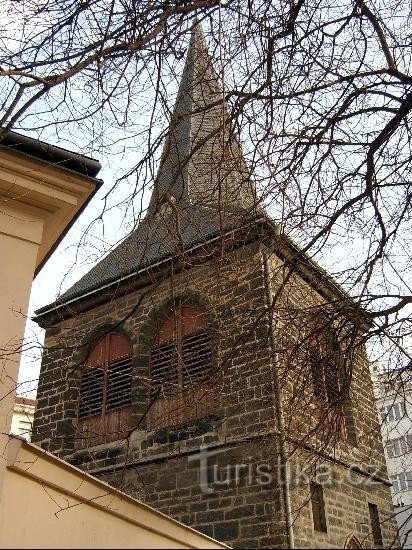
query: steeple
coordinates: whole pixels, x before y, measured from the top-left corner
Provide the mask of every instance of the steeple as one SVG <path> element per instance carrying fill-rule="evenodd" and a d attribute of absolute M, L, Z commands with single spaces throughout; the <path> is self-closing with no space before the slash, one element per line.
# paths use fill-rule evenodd
<path fill-rule="evenodd" d="M 255 188 L 243 157 L 239 141 L 232 131 L 222 87 L 214 70 L 201 27 L 198 22 L 193 29 L 178 93 L 169 128 L 149 208 L 149 214 L 157 211 L 162 203 L 171 198 L 182 205 L 189 203 L 194 205 L 210 207 L 225 211 L 253 210 L 256 204 Z"/>
<path fill-rule="evenodd" d="M 240 227 L 243 222 L 251 220 L 258 211 L 254 186 L 242 154 L 238 138 L 232 133 L 228 112 L 225 105 L 223 91 L 213 67 L 201 28 L 198 23 L 193 30 L 182 77 L 147 215 L 133 232 L 60 297 L 60 301 L 76 300 L 83 295 L 138 272 L 166 259 L 179 257 L 187 251 L 219 236 L 225 231 Z"/>

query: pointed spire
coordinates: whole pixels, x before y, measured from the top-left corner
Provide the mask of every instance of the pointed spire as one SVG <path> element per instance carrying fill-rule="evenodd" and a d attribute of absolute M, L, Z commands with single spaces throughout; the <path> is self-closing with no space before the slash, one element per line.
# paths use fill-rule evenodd
<path fill-rule="evenodd" d="M 180 204 L 192 204 L 214 208 L 226 211 L 251 210 L 256 206 L 256 192 L 243 157 L 238 138 L 232 133 L 222 88 L 213 67 L 201 26 L 197 23 L 193 28 L 181 81 L 149 207 L 149 213 L 155 213 L 163 202 L 173 200 Z"/>

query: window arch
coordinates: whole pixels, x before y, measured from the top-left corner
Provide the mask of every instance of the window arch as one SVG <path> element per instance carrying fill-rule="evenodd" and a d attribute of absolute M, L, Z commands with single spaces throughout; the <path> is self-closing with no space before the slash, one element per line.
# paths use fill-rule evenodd
<path fill-rule="evenodd" d="M 174 305 L 173 311 L 162 323 L 153 336 L 151 344 L 150 369 L 150 407 L 148 415 L 148 429 L 154 429 L 164 426 L 174 425 L 210 414 L 214 409 L 214 397 L 209 378 L 212 361 L 212 352 L 210 328 L 205 313 L 196 307 L 179 302 Z"/>
<path fill-rule="evenodd" d="M 120 334 L 112 332 L 100 339 L 91 352 L 82 370 L 80 385 L 80 393 L 76 445 L 79 448 L 90 445 L 95 445 L 119 439 L 127 435 L 131 422 L 132 350 L 130 342 Z"/>
<path fill-rule="evenodd" d="M 351 407 L 349 400 L 349 388 L 344 358 L 337 334 L 327 319 L 323 323 L 319 322 L 307 323 L 310 331 L 307 341 L 306 355 L 315 399 L 314 403 L 318 410 L 320 422 L 319 426 L 323 432 L 323 437 L 328 439 L 335 437 L 346 439 L 356 445 L 356 437 Z"/>
<path fill-rule="evenodd" d="M 333 330 L 329 327 L 315 327 L 310 335 L 308 347 L 308 357 L 312 380 L 314 394 L 316 398 L 330 405 L 334 406 L 342 403 L 344 386 L 343 381 L 343 369 L 339 345 L 337 338 Z"/>
<path fill-rule="evenodd" d="M 352 534 L 347 539 L 345 543 L 344 548 L 350 550 L 361 550 L 363 547 L 359 540 L 356 536 Z"/>

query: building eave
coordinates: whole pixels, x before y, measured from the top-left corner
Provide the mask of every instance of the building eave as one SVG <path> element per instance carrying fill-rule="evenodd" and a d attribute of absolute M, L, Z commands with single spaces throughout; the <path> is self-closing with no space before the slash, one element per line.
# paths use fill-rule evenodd
<path fill-rule="evenodd" d="M 100 171 L 100 165 L 97 161 L 19 134 L 8 132 L 0 143 L 0 193 L 6 209 L 9 221 L 5 218 L 8 229 L 12 231 L 13 216 L 20 218 L 26 214 L 42 221 L 42 237 L 39 243 L 38 254 L 33 277 L 37 275 L 104 182 L 94 176 Z M 24 149 L 15 144 L 24 141 Z M 66 165 L 62 159 L 68 159 Z M 80 159 L 84 159 L 84 167 Z"/>
<path fill-rule="evenodd" d="M 141 282 L 145 283 L 144 276 L 150 274 L 150 281 L 152 284 L 155 273 L 163 273 L 171 263 L 176 270 L 176 262 L 181 263 L 179 258 L 175 256 L 167 256 L 154 263 L 149 264 L 122 276 L 114 279 L 65 301 L 53 303 L 37 310 L 34 319 L 41 327 L 45 325 L 51 317 L 55 318 L 61 314 L 61 318 L 72 317 L 76 312 L 76 305 L 100 294 L 110 292 L 111 289 L 116 288 L 116 295 L 121 296 L 121 287 L 134 279 L 140 279 Z M 263 217 L 238 227 L 234 227 L 229 229 L 223 233 L 201 241 L 197 243 L 185 250 L 185 255 L 190 256 L 195 255 L 199 250 L 212 247 L 214 243 L 226 238 L 234 237 L 241 232 L 243 233 L 254 226 L 263 225 L 268 220 Z M 134 285 L 133 290 L 137 289 Z"/>
<path fill-rule="evenodd" d="M 357 311 L 362 319 L 362 324 L 369 328 L 372 324 L 367 312 L 357 305 L 353 299 L 325 270 L 305 253 L 300 248 L 292 239 L 283 234 L 279 234 L 279 225 L 267 216 L 263 216 L 237 228 L 232 228 L 223 233 L 195 244 L 185 251 L 186 255 L 193 256 L 202 248 L 212 248 L 215 243 L 232 236 L 242 244 L 246 242 L 242 237 L 248 230 L 250 234 L 250 241 L 262 240 L 288 265 L 293 264 L 298 274 L 312 286 L 325 300 L 343 303 Z M 117 297 L 153 283 L 154 278 L 162 275 L 172 263 L 174 270 L 178 269 L 179 258 L 172 256 L 168 256 L 160 260 L 98 286 L 70 299 L 48 305 L 36 311 L 34 320 L 41 326 L 45 327 L 59 320 L 71 317 L 96 305 L 96 301 L 102 303 L 113 297 L 113 288 Z M 249 230 L 255 226 L 263 229 L 252 234 Z"/>
<path fill-rule="evenodd" d="M 14 151 L 44 162 L 48 164 L 52 164 L 66 170 L 69 170 L 94 179 L 100 171 L 102 166 L 98 160 L 89 157 L 49 143 L 12 131 L 4 129 L 0 129 L 0 147 L 6 147 Z"/>

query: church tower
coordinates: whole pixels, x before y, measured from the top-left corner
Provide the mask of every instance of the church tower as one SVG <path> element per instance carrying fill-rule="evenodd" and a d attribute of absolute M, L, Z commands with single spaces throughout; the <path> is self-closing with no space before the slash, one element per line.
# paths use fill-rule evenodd
<path fill-rule="evenodd" d="M 344 548 L 388 546 L 396 539 L 390 492 L 366 355 L 360 341 L 368 320 L 337 284 L 284 234 L 263 210 L 225 104 L 225 99 L 200 26 L 194 26 L 177 97 L 147 213 L 136 229 L 60 298 L 37 312 L 37 322 L 47 330 L 39 386 L 33 441 L 75 465 L 141 499 L 161 511 L 233 547 L 325 547 Z"/>

